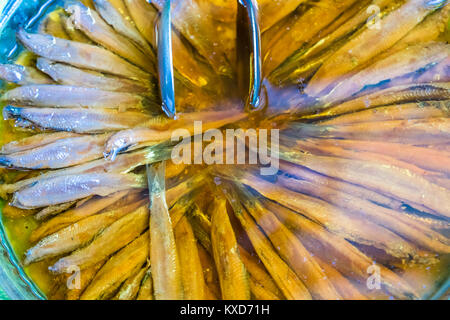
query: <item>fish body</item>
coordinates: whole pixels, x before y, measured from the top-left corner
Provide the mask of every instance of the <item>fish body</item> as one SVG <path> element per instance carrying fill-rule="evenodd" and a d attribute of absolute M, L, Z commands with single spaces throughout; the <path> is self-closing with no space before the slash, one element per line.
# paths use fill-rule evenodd
<path fill-rule="evenodd" d="M 86 7 L 79 3 L 68 3 L 65 7 L 65 9 L 70 15 L 74 26 L 82 31 L 95 42 L 116 53 L 126 59 L 132 62 L 136 65 L 153 74 L 155 73 L 155 69 L 154 65 L 148 57 L 135 45 L 125 37 L 118 33 L 109 25 L 105 22 L 97 12 Z"/>
<path fill-rule="evenodd" d="M 66 64 L 57 63 L 44 58 L 38 58 L 36 65 L 41 71 L 49 75 L 57 83 L 68 86 L 94 88 L 106 91 L 113 91 L 154 95 L 154 87 L 150 82 L 147 84 L 143 84 L 139 82 L 119 77 L 109 76 L 98 72 L 79 69 Z"/>
<path fill-rule="evenodd" d="M 0 166 L 3 166 L 21 169 L 32 169 L 36 170 L 45 169 L 57 169 L 71 166 L 97 159 L 102 157 L 103 153 L 103 147 L 110 135 L 104 135 L 82 136 L 68 138 L 59 140 L 41 147 L 4 156 L 0 156 Z"/>
<path fill-rule="evenodd" d="M 344 79 L 355 69 L 361 66 L 372 58 L 388 49 L 401 39 L 427 16 L 430 12 L 434 11 L 436 7 L 428 5 L 429 0 L 409 0 L 398 9 L 391 12 L 380 21 L 380 28 L 367 28 L 349 41 L 334 53 L 321 67 L 308 84 L 305 93 L 312 97 L 316 97 L 322 92 L 327 92 Z M 440 0 L 440 5 L 446 1 Z"/>
<path fill-rule="evenodd" d="M 117 210 L 102 213 L 87 218 L 80 221 L 44 238 L 26 252 L 25 265 L 45 259 L 69 253 L 85 245 L 90 241 L 102 230 L 125 215 L 132 211 L 136 208 L 136 204 L 132 204 L 129 208 L 124 207 Z"/>
<path fill-rule="evenodd" d="M 78 203 L 75 207 L 43 223 L 33 231 L 30 237 L 30 242 L 35 242 L 57 231 L 88 217 L 96 214 L 102 211 L 112 204 L 116 203 L 127 194 L 131 190 L 124 190 L 105 197 L 93 197 L 82 204 Z"/>
<path fill-rule="evenodd" d="M 71 254 L 60 259 L 53 265 L 49 267 L 49 270 L 57 274 L 64 273 L 74 265 L 78 266 L 82 269 L 90 267 L 107 258 L 114 253 L 125 247 L 141 236 L 147 228 L 149 215 L 148 209 L 145 205 L 138 210 L 126 215 L 113 223 L 106 228 L 91 242 L 86 246 L 76 251 Z M 147 253 L 143 252 L 140 256 L 147 257 Z M 145 246 L 145 240 L 142 240 Z"/>
<path fill-rule="evenodd" d="M 51 130 L 72 132 L 81 133 L 98 133 L 123 130 L 133 127 L 150 119 L 148 116 L 140 112 L 134 112 L 130 111 L 124 112 L 119 112 L 115 110 L 105 109 L 96 109 L 78 108 L 74 109 L 70 108 L 61 109 L 55 108 L 27 108 L 8 106 L 3 109 L 4 119 L 15 119 L 17 126 L 28 128 L 40 128 L 44 130 Z"/>
<path fill-rule="evenodd" d="M 372 87 L 391 80 L 425 69 L 431 65 L 438 64 L 450 56 L 450 45 L 438 42 L 436 43 L 422 44 L 410 46 L 391 55 L 375 63 L 340 83 L 323 99 L 328 103 L 343 100 L 357 93 L 367 87 Z"/>
<path fill-rule="evenodd" d="M 120 12 L 110 1 L 104 0 L 93 0 L 95 7 L 104 20 L 110 25 L 119 33 L 135 42 L 141 50 L 145 52 L 152 61 L 156 60 L 154 53 L 146 39 L 143 36 L 137 29 L 134 23 L 128 16 L 129 12 Z M 129 6 L 128 7 L 124 2 L 123 7 L 123 11 L 127 10 Z"/>
<path fill-rule="evenodd" d="M 105 91 L 94 88 L 89 88 L 73 86 L 57 85 L 32 85 L 30 86 L 22 86 L 8 91 L 2 96 L 2 100 L 11 103 L 43 107 L 73 108 L 77 107 L 98 108 L 111 108 L 124 110 L 128 108 L 133 109 L 138 109 L 142 108 L 142 97 L 137 95 L 121 92 L 117 92 Z"/>
<path fill-rule="evenodd" d="M 113 293 L 126 279 L 145 263 L 148 258 L 149 246 L 149 235 L 147 231 L 122 249 L 107 261 L 103 267 L 98 272 L 90 284 L 82 294 L 80 298 L 82 300 L 104 299 Z"/>
<path fill-rule="evenodd" d="M 147 166 L 148 183 L 150 194 L 150 209 L 151 213 L 150 226 L 150 258 L 152 265 L 152 276 L 154 288 L 155 300 L 178 300 L 183 298 L 183 291 L 181 273 L 179 261 L 171 219 L 166 201 L 165 188 L 165 162 L 150 170 Z"/>
<path fill-rule="evenodd" d="M 42 147 L 49 144 L 54 143 L 61 139 L 70 138 L 79 136 L 78 134 L 67 132 L 57 132 L 53 133 L 47 133 L 37 134 L 15 141 L 3 145 L 0 151 L 0 155 L 7 155 L 21 152 L 36 148 Z"/>
<path fill-rule="evenodd" d="M 220 285 L 223 299 L 228 300 L 246 300 L 250 299 L 250 291 L 247 272 L 243 263 L 240 257 L 235 235 L 228 217 L 226 207 L 226 199 L 216 199 L 210 209 L 211 219 L 211 239 L 213 255 L 219 275 Z"/>
<path fill-rule="evenodd" d="M 71 175 L 41 180 L 15 193 L 13 199 L 12 204 L 20 208 L 36 208 L 59 204 L 84 198 L 88 196 L 95 195 L 106 196 L 118 191 L 131 188 L 139 188 L 144 186 L 142 177 L 130 174 L 129 175 L 111 174 L 83 174 L 81 175 Z"/>
<path fill-rule="evenodd" d="M 89 69 L 147 82 L 151 79 L 151 75 L 106 49 L 94 45 L 83 43 L 62 39 L 47 35 L 28 33 L 21 28 L 17 33 L 18 40 L 29 50 L 39 56 L 55 61 L 69 64 L 77 67 Z"/>
<path fill-rule="evenodd" d="M 44 74 L 33 68 L 14 64 L 0 64 L 0 79 L 8 82 L 13 83 L 20 85 L 47 84 L 51 84 L 53 81 Z"/>

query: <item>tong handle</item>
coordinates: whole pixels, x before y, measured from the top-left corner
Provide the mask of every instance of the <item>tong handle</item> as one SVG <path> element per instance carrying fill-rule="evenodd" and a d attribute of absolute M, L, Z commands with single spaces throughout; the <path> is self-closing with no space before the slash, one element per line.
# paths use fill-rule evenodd
<path fill-rule="evenodd" d="M 258 7 L 255 0 L 238 0 L 237 31 L 238 76 L 238 81 L 242 97 L 245 99 L 247 109 L 253 110 L 261 108 L 263 104 L 263 99 L 261 99 L 262 79 L 262 74 L 261 67 L 262 63 L 261 54 L 261 38 L 258 14 Z"/>
<path fill-rule="evenodd" d="M 172 26 L 170 10 L 171 11 L 171 0 L 165 0 L 161 13 L 158 20 L 156 29 L 157 45 L 158 71 L 159 86 L 162 102 L 162 108 L 169 118 L 175 118 L 176 112 L 175 100 L 174 71 L 173 63 L 172 42 Z"/>

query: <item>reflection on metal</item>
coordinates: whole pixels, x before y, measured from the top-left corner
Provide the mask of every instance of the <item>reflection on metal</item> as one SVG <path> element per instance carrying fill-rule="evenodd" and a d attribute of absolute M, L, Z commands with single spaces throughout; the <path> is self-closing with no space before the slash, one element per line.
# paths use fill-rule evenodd
<path fill-rule="evenodd" d="M 262 80 L 261 61 L 261 40 L 257 5 L 254 0 L 238 0 L 237 27 L 237 42 L 238 70 L 238 77 L 240 92 L 246 103 L 246 108 L 250 110 L 258 109 L 264 106 L 264 100 L 261 96 Z"/>
<path fill-rule="evenodd" d="M 167 0 L 164 4 L 162 11 L 157 23 L 157 33 L 156 31 L 158 54 L 158 64 L 159 84 L 163 110 L 169 118 L 174 118 L 176 114 L 175 98 L 174 79 L 173 57 L 172 50 L 171 13 L 170 15 L 171 5 L 171 1 Z"/>

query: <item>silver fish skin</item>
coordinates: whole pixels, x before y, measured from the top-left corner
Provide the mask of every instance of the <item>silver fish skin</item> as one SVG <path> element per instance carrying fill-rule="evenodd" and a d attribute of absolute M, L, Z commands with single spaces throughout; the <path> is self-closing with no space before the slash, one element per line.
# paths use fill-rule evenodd
<path fill-rule="evenodd" d="M 32 184 L 14 193 L 11 205 L 19 208 L 26 209 L 40 208 L 48 206 L 56 205 L 81 199 L 94 195 L 103 196 L 107 196 L 113 193 L 127 189 L 134 188 L 142 188 L 146 186 L 145 177 L 133 174 L 90 173 L 62 176 L 39 180 Z"/>
<path fill-rule="evenodd" d="M 46 133 L 38 134 L 15 141 L 3 145 L 0 151 L 0 155 L 6 155 L 10 154 L 24 151 L 32 149 L 39 147 L 42 147 L 48 144 L 55 142 L 60 139 L 63 139 L 71 137 L 75 137 L 79 136 L 78 134 L 66 132 L 57 132 L 53 133 Z"/>
<path fill-rule="evenodd" d="M 15 64 L 0 64 L 0 79 L 8 82 L 13 83 L 20 85 L 41 84 L 50 84 L 54 82 L 44 74 L 33 68 Z"/>
<path fill-rule="evenodd" d="M 149 120 L 150 116 L 140 112 L 119 112 L 115 110 L 107 109 L 92 109 L 80 108 L 72 109 L 68 108 L 64 109 L 50 108 L 22 108 L 9 105 L 3 109 L 3 116 L 5 120 L 12 119 L 16 119 L 16 125 L 28 128 L 39 128 L 47 130 L 65 131 L 79 133 L 100 133 L 112 131 L 118 131 L 134 127 Z"/>
<path fill-rule="evenodd" d="M 72 167 L 49 171 L 39 176 L 18 181 L 12 184 L 0 184 L 0 195 L 5 198 L 7 194 L 10 194 L 36 183 L 40 180 L 71 175 L 90 173 L 105 173 L 126 174 L 143 165 L 170 159 L 172 150 L 171 146 L 163 145 L 156 145 L 134 152 L 119 154 L 114 162 L 103 158 Z"/>
<path fill-rule="evenodd" d="M 147 85 L 137 81 L 119 77 L 109 76 L 98 72 L 85 70 L 73 67 L 69 65 L 59 63 L 43 58 L 38 58 L 36 64 L 37 68 L 51 77 L 56 82 L 63 85 L 72 86 L 78 86 L 109 91 L 126 92 L 140 94 L 144 94 L 155 95 L 155 85 L 149 81 Z"/>
<path fill-rule="evenodd" d="M 354 36 L 328 58 L 321 66 L 311 79 L 305 89 L 305 93 L 311 97 L 316 97 L 330 92 L 336 84 L 353 75 L 359 68 L 392 47 L 418 25 L 425 17 L 431 13 L 439 6 L 445 4 L 448 0 L 438 0 L 434 1 L 424 0 L 410 0 L 405 2 L 397 9 L 392 11 L 381 20 L 381 28 L 365 28 L 359 33 Z M 434 2 L 434 6 L 429 4 Z"/>
<path fill-rule="evenodd" d="M 403 77 L 425 68 L 430 65 L 437 64 L 443 61 L 450 56 L 450 45 L 443 43 L 436 42 L 426 44 L 414 45 L 406 48 L 389 56 L 382 60 L 376 62 L 372 65 L 336 85 L 334 89 L 323 99 L 325 104 L 343 100 L 357 93 L 366 87 L 379 85 L 381 83 Z"/>
<path fill-rule="evenodd" d="M 158 12 L 156 8 L 145 0 L 125 0 L 124 2 L 133 21 L 136 27 L 147 41 L 152 47 L 152 48 L 156 48 L 156 31 L 154 27 L 156 20 L 158 16 Z"/>
<path fill-rule="evenodd" d="M 145 83 L 152 79 L 151 75 L 106 49 L 100 47 L 96 45 L 87 44 L 58 38 L 48 35 L 28 33 L 21 28 L 16 35 L 17 39 L 29 50 L 39 56 L 52 60 L 69 64 L 77 67 L 89 69 L 121 76 L 128 78 L 142 81 Z"/>
<path fill-rule="evenodd" d="M 125 216 L 111 224 L 95 237 L 95 239 L 86 246 L 74 252 L 70 255 L 62 258 L 53 265 L 48 268 L 52 273 L 67 273 L 71 266 L 76 265 L 82 269 L 87 268 L 98 263 L 124 247 L 142 234 L 148 228 L 149 212 L 147 206 L 142 206 L 137 210 Z"/>
<path fill-rule="evenodd" d="M 58 140 L 44 146 L 4 156 L 0 156 L 0 166 L 18 169 L 31 169 L 35 170 L 44 169 L 56 169 L 68 167 L 94 160 L 102 157 L 104 145 L 111 134 L 103 134 L 101 135 L 92 135 L 73 137 Z"/>
<path fill-rule="evenodd" d="M 39 221 L 45 220 L 49 217 L 54 216 L 60 213 L 65 211 L 73 206 L 77 203 L 76 201 L 72 201 L 72 202 L 65 203 L 53 206 L 50 206 L 43 209 L 34 215 L 34 218 Z"/>
<path fill-rule="evenodd" d="M 78 107 L 101 108 L 119 108 L 123 110 L 127 108 L 142 108 L 142 103 L 143 97 L 138 95 L 128 93 L 107 91 L 91 88 L 80 87 L 60 85 L 31 85 L 18 87 L 7 91 L 0 99 L 9 103 L 16 103 L 22 105 L 28 105 L 40 107 L 52 107 L 65 108 Z"/>
<path fill-rule="evenodd" d="M 118 33 L 108 24 L 104 21 L 96 11 L 86 7 L 82 4 L 78 2 L 68 2 L 64 8 L 66 12 L 70 14 L 70 18 L 75 28 L 79 29 L 95 42 L 112 51 L 147 71 L 151 73 L 155 73 L 155 66 L 151 59 L 127 38 Z"/>
<path fill-rule="evenodd" d="M 146 52 L 153 61 L 156 61 L 156 57 L 148 42 L 132 22 L 126 19 L 123 14 L 128 14 L 119 12 L 109 1 L 105 0 L 93 0 L 94 5 L 96 9 L 105 21 L 115 29 L 119 33 L 128 38 L 132 40 L 139 45 L 142 50 Z"/>
<path fill-rule="evenodd" d="M 26 251 L 24 264 L 26 265 L 52 257 L 57 256 L 71 252 L 87 244 L 91 240 L 100 232 L 108 226 L 134 210 L 136 205 L 131 208 L 124 207 L 120 207 L 115 210 L 108 210 L 81 220 L 76 222 L 49 235 L 42 239 L 34 246 Z"/>

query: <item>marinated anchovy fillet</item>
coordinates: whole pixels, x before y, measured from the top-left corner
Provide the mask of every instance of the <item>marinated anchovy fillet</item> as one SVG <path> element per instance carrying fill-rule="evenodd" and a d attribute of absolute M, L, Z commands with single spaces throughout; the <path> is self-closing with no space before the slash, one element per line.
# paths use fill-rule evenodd
<path fill-rule="evenodd" d="M 442 118 L 449 114 L 449 110 L 446 109 L 446 105 L 449 105 L 449 100 L 442 101 L 433 101 L 417 103 L 413 103 L 397 104 L 384 107 L 379 107 L 343 115 L 332 119 L 326 120 L 321 122 L 322 125 L 345 125 L 357 123 L 396 120 L 420 119 L 435 118 Z"/>
<path fill-rule="evenodd" d="M 145 186 L 142 176 L 130 174 L 125 175 L 115 174 L 89 173 L 85 174 L 71 175 L 40 180 L 33 184 L 15 192 L 12 203 L 16 206 L 22 208 L 36 208 L 59 204 L 84 198 L 88 196 L 95 195 L 106 196 L 118 191 L 131 188 L 140 188 Z"/>
<path fill-rule="evenodd" d="M 274 247 L 257 226 L 254 221 L 238 201 L 234 201 L 231 197 L 229 200 L 233 207 L 234 213 L 238 218 L 241 224 L 246 231 L 259 257 L 279 288 L 287 299 L 292 300 L 310 300 L 312 298 L 308 290 L 295 273 L 278 254 L 276 254 Z M 228 198 L 231 192 L 227 192 Z"/>
<path fill-rule="evenodd" d="M 40 33 L 42 33 L 54 36 L 60 38 L 69 40 L 70 38 L 69 34 L 66 31 L 64 27 L 64 22 L 63 20 L 64 14 L 61 10 L 57 9 L 49 14 L 42 23 L 41 22 L 38 29 Z"/>
<path fill-rule="evenodd" d="M 450 99 L 450 88 L 449 83 L 445 82 L 446 83 L 416 83 L 409 85 L 396 86 L 358 97 L 350 100 L 330 107 L 326 110 L 322 112 L 306 116 L 311 119 L 319 119 L 325 117 L 330 117 L 376 107 L 381 106 L 385 106 L 399 103 L 436 100 L 446 100 Z"/>
<path fill-rule="evenodd" d="M 414 243 L 416 243 L 427 250 L 439 253 L 448 253 L 450 249 L 449 243 L 447 239 L 431 229 L 423 228 L 420 224 L 412 222 L 396 212 L 373 204 L 367 201 L 343 194 L 339 192 L 322 187 L 319 189 L 313 184 L 303 181 L 296 181 L 292 179 L 281 178 L 279 183 L 293 190 L 313 195 L 337 206 L 360 215 L 365 215 L 371 220 L 393 231 Z M 348 205 L 352 202 L 352 206 Z"/>
<path fill-rule="evenodd" d="M 149 268 L 142 281 L 141 286 L 139 289 L 138 295 L 136 299 L 137 300 L 153 300 L 153 285 L 151 275 L 151 269 Z"/>
<path fill-rule="evenodd" d="M 121 13 L 119 9 L 114 7 L 112 3 L 106 0 L 94 0 L 94 4 L 99 13 L 105 21 L 109 24 L 119 33 L 127 37 L 135 42 L 141 50 L 145 52 L 153 60 L 155 60 L 154 53 L 151 48 L 149 44 L 140 32 L 136 28 L 136 26 L 123 14 L 127 14 L 128 12 Z M 126 9 L 124 4 L 124 9 Z"/>
<path fill-rule="evenodd" d="M 306 43 L 318 32 L 339 16 L 340 13 L 355 2 L 355 0 L 342 0 L 340 1 L 334 0 L 322 1 L 320 5 L 314 6 L 314 5 L 298 18 L 293 25 L 289 26 L 290 32 L 284 32 L 278 40 L 272 44 L 271 48 L 272 49 L 265 53 L 266 60 L 264 65 L 266 74 L 268 75 L 277 67 L 297 50 L 299 49 Z M 264 16 L 264 6 L 261 10 Z M 273 3 L 273 1 L 268 1 L 268 3 Z M 286 7 L 284 3 L 282 7 Z"/>
<path fill-rule="evenodd" d="M 381 227 L 376 224 L 362 219 L 358 216 L 340 209 L 324 201 L 302 194 L 293 192 L 274 184 L 271 184 L 255 177 L 249 177 L 245 178 L 240 178 L 242 182 L 254 188 L 263 195 L 274 201 L 279 198 L 281 194 L 285 195 L 283 199 L 277 200 L 282 204 L 294 210 L 299 211 L 306 215 L 311 219 L 319 223 L 324 226 L 332 232 L 357 243 L 371 245 L 383 250 L 396 257 L 408 257 L 417 255 L 415 248 L 398 236 L 388 230 Z"/>
<path fill-rule="evenodd" d="M 117 300 L 134 300 L 138 294 L 140 287 L 141 282 L 145 275 L 147 271 L 148 270 L 144 267 L 136 274 L 132 276 L 125 281 L 120 288 L 119 292 L 115 295 L 114 299 Z"/>
<path fill-rule="evenodd" d="M 183 298 L 182 278 L 171 218 L 169 214 L 168 206 L 166 201 L 165 184 L 165 162 L 152 169 L 147 168 L 148 180 L 148 184 L 150 192 L 150 258 L 152 265 L 152 275 L 155 299 L 160 300 L 177 300 Z"/>
<path fill-rule="evenodd" d="M 375 163 L 368 163 L 357 160 L 340 159 L 331 157 L 305 155 L 300 158 L 291 159 L 296 163 L 320 173 L 339 178 L 346 181 L 366 186 L 381 193 L 410 201 L 429 208 L 440 215 L 448 217 L 450 215 L 449 206 L 445 201 L 449 196 L 449 190 L 429 182 L 422 177 L 412 174 L 406 170 L 400 168 L 388 167 Z M 386 179 L 390 180 L 390 184 L 385 183 Z M 363 171 L 358 169 L 364 168 Z M 354 173 L 358 170 L 358 174 Z"/>
<path fill-rule="evenodd" d="M 51 84 L 53 81 L 42 73 L 35 69 L 31 67 L 27 67 L 19 65 L 11 64 L 0 64 L 0 78 L 2 80 L 20 85 L 45 84 Z"/>
<path fill-rule="evenodd" d="M 169 130 L 160 130 L 164 128 L 155 128 L 141 127 L 119 132 L 112 136 L 107 142 L 105 146 L 105 154 L 111 155 L 112 157 L 120 151 L 125 150 L 131 146 L 143 143 L 160 142 L 171 139 L 174 133 L 178 129 L 183 130 L 182 132 L 190 135 L 199 134 L 211 129 L 219 128 L 231 123 L 244 119 L 246 115 L 237 111 L 212 112 L 206 113 L 191 113 L 181 114 L 179 119 L 172 126 Z M 202 132 L 196 132 L 195 121 L 202 121 Z"/>
<path fill-rule="evenodd" d="M 158 12 L 156 8 L 150 3 L 144 0 L 124 0 L 127 9 L 136 27 L 140 33 L 151 46 L 156 50 L 157 44 L 156 46 L 155 23 L 158 16 Z"/>
<path fill-rule="evenodd" d="M 345 97 L 349 97 L 358 92 L 366 87 L 374 86 L 386 81 L 391 80 L 427 67 L 428 65 L 437 64 L 450 56 L 450 46 L 442 43 L 432 43 L 425 45 L 419 45 L 411 46 L 391 55 L 385 59 L 377 62 L 358 73 L 349 79 L 342 82 L 333 88 L 333 91 L 324 99 L 327 101 L 338 101 Z"/>
<path fill-rule="evenodd" d="M 256 282 L 256 285 L 265 289 L 265 291 L 269 292 L 275 300 L 280 300 L 284 298 L 284 297 L 277 285 L 268 273 L 262 264 L 258 262 L 258 259 L 252 256 L 244 248 L 240 247 L 239 249 L 240 255 L 242 259 L 247 270 L 251 276 L 251 280 L 250 284 L 252 293 L 254 294 L 255 289 L 252 289 L 252 282 Z"/>
<path fill-rule="evenodd" d="M 77 287 L 73 288 L 68 288 L 66 295 L 66 299 L 69 300 L 79 300 L 82 293 L 91 282 L 92 280 L 96 275 L 99 269 L 104 265 L 105 261 L 103 261 L 89 268 L 83 270 L 83 272 L 80 272 L 80 285 L 77 289 Z"/>
<path fill-rule="evenodd" d="M 127 215 L 113 223 L 105 229 L 91 242 L 86 246 L 68 256 L 62 258 L 49 268 L 53 273 L 64 273 L 72 266 L 78 266 L 81 268 L 89 267 L 101 261 L 139 237 L 140 234 L 145 231 L 148 224 L 149 211 L 147 207 L 141 207 L 139 210 Z"/>
<path fill-rule="evenodd" d="M 182 217 L 174 230 L 175 232 L 175 239 L 177 246 L 177 250 L 180 261 L 180 265 L 182 277 L 183 288 L 184 294 L 184 298 L 188 300 L 204 300 L 206 296 L 204 292 L 206 284 L 205 284 L 202 267 L 198 253 L 197 242 L 194 233 L 190 224 L 186 217 Z"/>
<path fill-rule="evenodd" d="M 34 53 L 40 56 L 48 59 L 73 65 L 78 67 L 100 71 L 146 82 L 152 77 L 148 74 L 137 67 L 107 50 L 97 46 L 63 39 L 56 38 L 52 36 L 28 33 L 21 29 L 17 34 L 18 39 L 22 42 L 25 47 Z"/>
<path fill-rule="evenodd" d="M 3 145 L 1 149 L 0 154 L 5 155 L 21 152 L 40 147 L 56 142 L 61 139 L 70 138 L 79 136 L 78 134 L 67 132 L 57 132 L 53 133 L 49 133 L 37 134 L 17 141 L 13 141 L 7 144 Z"/>
<path fill-rule="evenodd" d="M 152 73 L 155 71 L 154 66 L 150 59 L 131 42 L 126 38 L 119 34 L 101 18 L 97 12 L 85 7 L 80 3 L 69 3 L 65 7 L 65 9 L 70 15 L 74 26 L 82 31 L 90 38 L 94 41 L 137 65 L 147 71 Z"/>
<path fill-rule="evenodd" d="M 103 147 L 110 135 L 104 134 L 98 135 L 71 137 L 59 140 L 55 142 L 39 147 L 33 149 L 2 156 L 0 156 L 0 166 L 12 167 L 22 169 L 55 169 L 73 166 L 79 164 L 103 157 Z"/>
<path fill-rule="evenodd" d="M 34 216 L 36 220 L 42 220 L 47 219 L 47 218 L 58 214 L 64 211 L 65 211 L 71 207 L 77 202 L 75 201 L 71 201 L 73 202 L 69 202 L 57 205 L 47 207 L 41 210 L 36 214 Z"/>
<path fill-rule="evenodd" d="M 253 217 L 257 223 L 267 234 L 272 243 L 278 250 L 281 257 L 291 265 L 291 267 L 305 284 L 312 295 L 319 299 L 339 299 L 341 298 L 334 287 L 320 268 L 320 267 L 314 259 L 298 240 L 286 227 L 282 225 L 274 215 L 263 208 L 259 202 L 253 200 L 251 196 L 245 194 L 242 201 L 248 211 Z"/>
<path fill-rule="evenodd" d="M 112 294 L 129 275 L 131 273 L 135 272 L 136 269 L 141 267 L 147 261 L 149 250 L 149 233 L 146 232 L 122 249 L 108 260 L 106 264 L 101 268 L 90 284 L 79 298 L 83 300 L 88 300 L 105 299 Z"/>
<path fill-rule="evenodd" d="M 35 242 L 40 239 L 76 222 L 93 215 L 103 210 L 112 204 L 116 203 L 127 194 L 129 190 L 121 191 L 105 197 L 94 197 L 81 204 L 77 205 L 72 209 L 65 212 L 49 220 L 42 224 L 36 229 L 32 233 L 30 237 L 30 242 Z"/>
<path fill-rule="evenodd" d="M 323 91 L 325 91 L 334 83 L 342 81 L 344 76 L 356 68 L 362 65 L 378 54 L 392 47 L 396 42 L 402 38 L 435 9 L 435 6 L 429 4 L 429 0 L 410 0 L 398 9 L 393 11 L 380 21 L 380 28 L 368 28 L 354 38 L 349 41 L 331 56 L 321 67 L 308 84 L 308 87 L 305 92 L 311 96 L 316 96 Z M 446 1 L 442 0 L 437 4 L 445 4 Z"/>
<path fill-rule="evenodd" d="M 344 239 L 336 236 L 324 229 L 314 222 L 295 212 L 269 201 L 265 201 L 265 206 L 273 212 L 290 228 L 295 231 L 297 235 L 305 244 L 309 250 L 317 255 L 324 261 L 331 263 L 341 273 L 352 278 L 354 277 L 363 281 L 367 281 L 367 268 L 373 263 L 372 260 Z M 406 281 L 399 277 L 393 272 L 383 266 L 379 266 L 385 277 L 380 280 L 390 293 L 399 298 L 412 298 L 417 297 L 417 293 L 410 286 Z M 364 267 L 353 268 L 354 264 Z"/>
<path fill-rule="evenodd" d="M 419 139 L 424 143 L 429 144 L 443 143 L 448 139 L 450 131 L 449 129 L 450 121 L 448 117 L 438 117 L 440 118 L 424 119 L 402 120 L 394 120 L 356 123 L 344 125 L 329 126 L 325 125 L 310 125 L 308 124 L 297 126 L 299 134 L 309 137 L 313 136 L 327 138 L 384 141 L 387 139 L 392 142 L 412 144 Z"/>
<path fill-rule="evenodd" d="M 385 53 L 381 56 L 387 56 L 408 46 L 437 40 L 443 31 L 450 15 L 450 8 L 448 5 L 444 5 L 441 9 L 433 13 L 428 15 L 422 22 L 413 29 L 403 38 Z"/>
<path fill-rule="evenodd" d="M 131 111 L 123 112 L 119 112 L 115 110 L 78 108 L 77 109 L 67 108 L 62 109 L 58 108 L 33 108 L 8 106 L 3 109 L 4 119 L 15 119 L 17 126 L 28 128 L 40 128 L 46 130 L 66 131 L 80 133 L 101 133 L 111 131 L 117 131 L 130 128 L 146 122 L 151 118 L 144 113 Z"/>
<path fill-rule="evenodd" d="M 449 174 L 450 162 L 450 156 L 447 151 L 441 152 L 429 148 L 419 147 L 395 143 L 385 142 L 347 140 L 321 140 L 321 143 L 330 144 L 357 151 L 363 151 L 374 152 L 391 156 L 404 161 L 415 164 L 426 169 L 438 172 L 443 171 Z"/>
<path fill-rule="evenodd" d="M 282 1 L 258 0 L 257 2 L 260 10 L 261 20 L 261 30 L 262 32 L 268 29 L 280 20 L 296 9 L 299 5 L 306 1 L 302 0 L 294 0 Z"/>
<path fill-rule="evenodd" d="M 128 153 L 119 155 L 114 162 L 104 159 L 100 159 L 69 168 L 61 169 L 47 172 L 39 176 L 21 180 L 11 184 L 4 184 L 0 185 L 0 194 L 8 193 L 12 193 L 25 187 L 46 179 L 71 175 L 94 173 L 101 173 L 124 174 L 128 173 L 141 166 L 164 160 L 170 158 L 170 150 L 164 147 L 158 146 L 148 148 L 132 153 Z M 186 186 L 187 182 L 179 184 L 177 192 L 178 192 L 184 188 L 185 193 L 189 192 Z M 175 191 L 172 197 L 176 198 L 178 195 Z"/>
<path fill-rule="evenodd" d="M 93 43 L 84 33 L 77 29 L 75 27 L 69 16 L 65 15 L 66 14 L 61 14 L 61 18 L 63 27 L 69 38 L 69 40 L 73 40 L 74 41 L 84 43 L 93 44 Z"/>
<path fill-rule="evenodd" d="M 113 211 L 109 211 L 86 218 L 55 233 L 41 240 L 33 247 L 26 252 L 26 256 L 25 263 L 28 264 L 52 257 L 71 252 L 81 247 L 86 244 L 96 236 L 100 231 L 130 212 L 140 204 L 138 202 L 138 205 L 134 204 Z"/>
<path fill-rule="evenodd" d="M 216 265 L 218 271 L 222 295 L 222 298 L 226 300 L 235 299 L 246 300 L 250 299 L 250 291 L 247 272 L 243 263 L 240 257 L 234 233 L 228 217 L 226 206 L 226 200 L 218 198 L 214 202 L 210 209 L 211 221 L 211 239 L 213 255 Z"/>
<path fill-rule="evenodd" d="M 386 11 L 390 11 L 401 5 L 392 0 L 370 0 L 368 1 L 359 1 L 344 13 L 324 30 L 321 30 L 311 42 L 310 47 L 301 49 L 289 58 L 273 72 L 272 77 L 278 81 L 301 83 L 307 78 L 311 77 L 316 70 L 337 50 L 351 38 L 356 33 L 360 30 L 364 30 L 364 24 L 374 22 L 373 17 L 373 11 L 369 8 L 380 8 L 380 13 L 376 16 L 381 17 L 385 15 Z"/>
<path fill-rule="evenodd" d="M 39 107 L 52 107 L 65 108 L 78 107 L 97 108 L 130 109 L 142 109 L 142 97 L 140 96 L 128 93 L 105 91 L 93 88 L 78 87 L 74 86 L 54 85 L 34 85 L 32 86 L 22 86 L 8 91 L 2 96 L 2 100 L 10 103 L 14 103 L 22 105 L 29 105 Z"/>
<path fill-rule="evenodd" d="M 44 58 L 38 58 L 36 65 L 41 71 L 47 74 L 56 82 L 63 85 L 78 87 L 84 87 L 100 89 L 101 90 L 125 92 L 150 95 L 154 94 L 154 89 L 152 84 L 145 85 L 139 82 L 128 79 L 103 74 L 93 71 L 85 70 L 76 68 L 69 65 L 54 62 Z"/>

